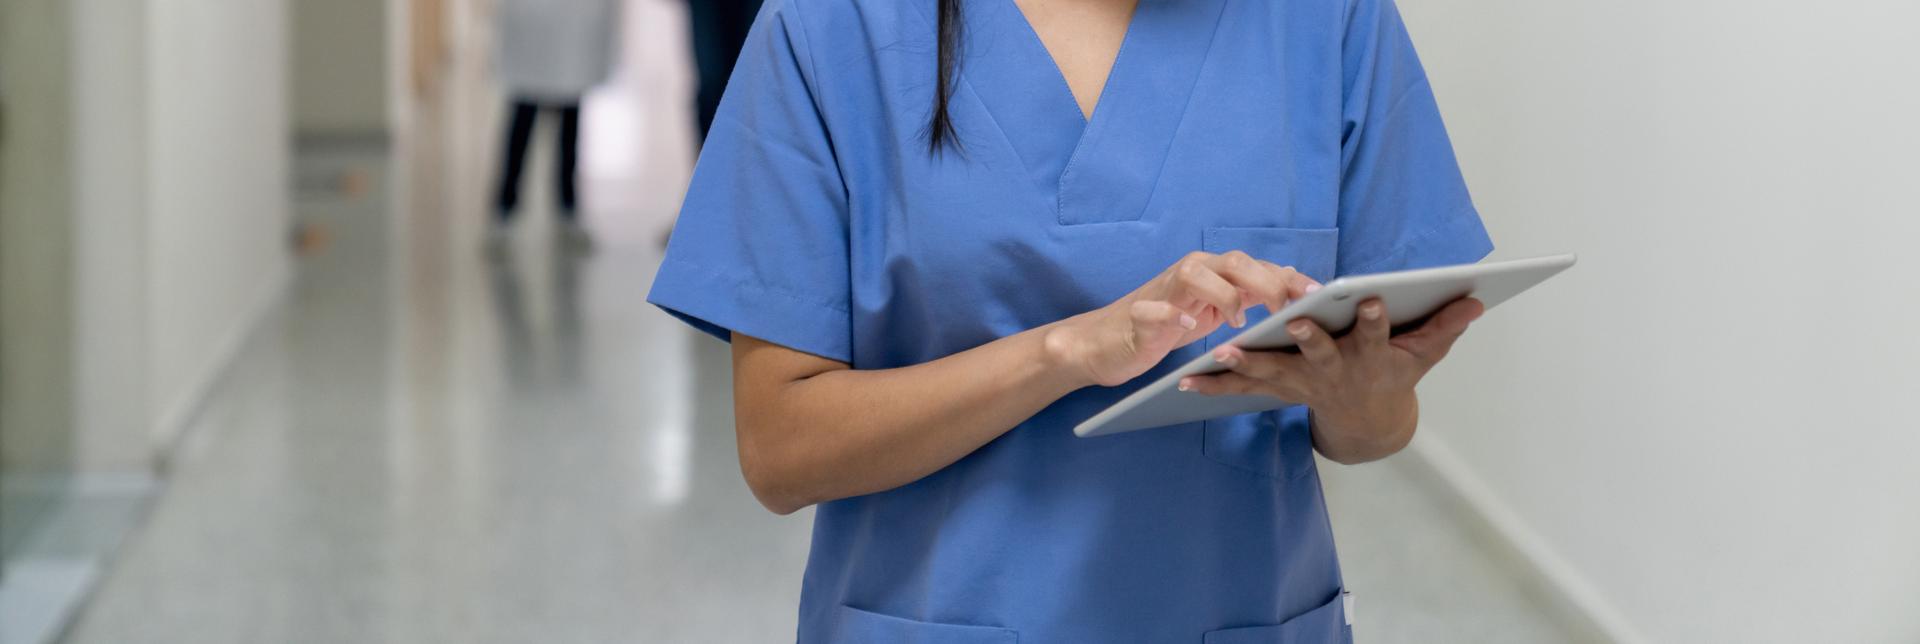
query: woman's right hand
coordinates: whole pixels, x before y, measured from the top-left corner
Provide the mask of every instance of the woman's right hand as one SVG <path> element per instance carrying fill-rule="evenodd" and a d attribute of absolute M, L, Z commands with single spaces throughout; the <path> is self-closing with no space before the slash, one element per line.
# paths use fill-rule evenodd
<path fill-rule="evenodd" d="M 1319 289 L 1319 283 L 1292 268 L 1258 260 L 1239 250 L 1221 254 L 1192 252 L 1131 293 L 1105 307 L 1061 321 L 1045 334 L 1045 347 L 1050 357 L 1088 383 L 1114 387 L 1146 372 L 1174 350 L 1198 340 L 1225 324 L 1238 328 L 1246 324 L 1246 311 L 1261 304 L 1276 312 L 1287 303 Z"/>

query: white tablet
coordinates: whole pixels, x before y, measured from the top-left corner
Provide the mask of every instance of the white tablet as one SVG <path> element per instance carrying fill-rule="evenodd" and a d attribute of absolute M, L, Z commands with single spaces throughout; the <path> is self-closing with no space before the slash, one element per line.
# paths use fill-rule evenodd
<path fill-rule="evenodd" d="M 1469 295 L 1481 300 L 1488 310 L 1575 264 L 1575 255 L 1556 255 L 1536 258 L 1354 276 L 1341 277 L 1236 335 L 1228 344 L 1252 350 L 1278 350 L 1295 344 L 1284 328 L 1290 321 L 1307 317 L 1336 335 L 1352 328 L 1358 303 L 1378 296 L 1386 304 L 1389 322 L 1397 329 L 1421 321 L 1453 301 Z M 1208 351 L 1076 426 L 1075 435 L 1089 437 L 1179 424 L 1285 407 L 1291 403 L 1267 396 L 1210 396 L 1178 390 L 1177 385 L 1181 377 L 1224 371 Z"/>

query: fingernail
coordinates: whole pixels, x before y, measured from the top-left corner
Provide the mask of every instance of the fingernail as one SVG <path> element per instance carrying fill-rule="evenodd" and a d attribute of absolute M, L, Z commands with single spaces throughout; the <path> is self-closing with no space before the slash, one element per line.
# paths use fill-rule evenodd
<path fill-rule="evenodd" d="M 1217 361 L 1223 364 L 1230 366 L 1234 365 L 1237 361 L 1237 357 L 1229 349 L 1220 349 L 1215 352 L 1214 356 Z"/>
<path fill-rule="evenodd" d="M 1179 324 L 1186 329 L 1191 330 L 1197 327 L 1197 319 L 1188 314 L 1182 313 L 1179 318 Z"/>
<path fill-rule="evenodd" d="M 1322 285 L 1315 283 L 1311 283 L 1304 289 L 1306 293 L 1313 293 L 1322 289 Z"/>
<path fill-rule="evenodd" d="M 1308 339 L 1311 335 L 1311 325 L 1304 322 L 1296 322 L 1288 326 L 1288 332 L 1297 340 L 1303 340 Z"/>
<path fill-rule="evenodd" d="M 1182 378 L 1177 385 L 1178 390 L 1183 391 L 1192 391 L 1192 382 L 1191 378 Z"/>
<path fill-rule="evenodd" d="M 1380 315 L 1380 306 L 1376 304 L 1372 304 L 1361 308 L 1361 314 L 1364 319 L 1371 320 L 1377 319 Z"/>

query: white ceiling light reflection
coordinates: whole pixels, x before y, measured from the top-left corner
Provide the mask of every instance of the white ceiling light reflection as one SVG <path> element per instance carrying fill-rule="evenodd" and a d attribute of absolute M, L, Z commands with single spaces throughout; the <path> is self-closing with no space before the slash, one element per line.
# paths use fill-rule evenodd
<path fill-rule="evenodd" d="M 654 426 L 649 436 L 652 477 L 652 498 L 655 503 L 665 506 L 675 506 L 685 501 L 690 491 L 692 445 L 689 418 L 685 411 L 688 405 L 685 397 L 681 396 L 667 406 L 676 409 L 671 413 L 665 414 L 660 423 Z"/>
<path fill-rule="evenodd" d="M 692 427 L 692 366 L 688 357 L 687 333 L 652 333 L 658 344 L 647 349 L 654 368 L 647 370 L 658 375 L 654 391 L 656 404 L 652 405 L 653 416 L 641 425 L 648 428 L 647 434 L 642 437 L 651 500 L 659 506 L 676 506 L 686 501 L 690 493 L 693 460 Z"/>

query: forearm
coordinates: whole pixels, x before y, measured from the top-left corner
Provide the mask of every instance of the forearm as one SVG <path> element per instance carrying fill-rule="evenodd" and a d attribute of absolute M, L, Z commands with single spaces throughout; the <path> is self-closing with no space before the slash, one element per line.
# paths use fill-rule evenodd
<path fill-rule="evenodd" d="M 757 494 L 770 509 L 784 513 L 819 502 L 882 491 L 910 483 L 957 461 L 1087 382 L 1047 349 L 1047 326 L 1004 338 L 931 362 L 894 369 L 829 371 L 784 384 L 753 409 L 740 409 L 742 465 Z"/>

